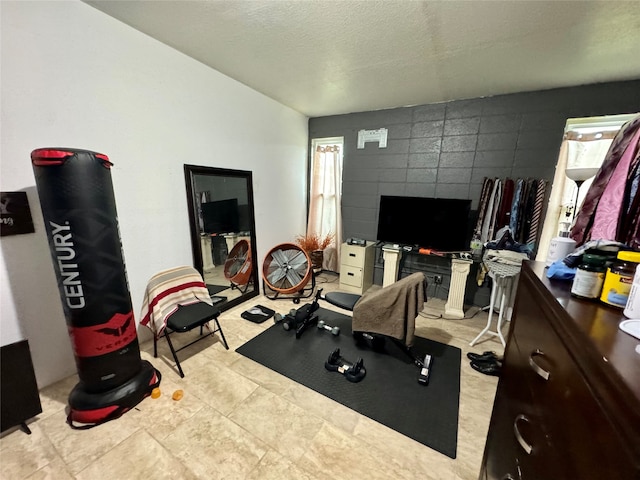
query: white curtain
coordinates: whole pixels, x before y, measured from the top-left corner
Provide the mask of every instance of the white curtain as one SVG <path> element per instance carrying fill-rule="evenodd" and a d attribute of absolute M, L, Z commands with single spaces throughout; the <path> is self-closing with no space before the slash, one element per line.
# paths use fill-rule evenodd
<path fill-rule="evenodd" d="M 541 261 L 546 261 L 549 246 L 552 238 L 556 237 L 561 229 L 562 223 L 567 223 L 567 231 L 574 217 L 574 210 L 578 210 L 593 179 L 586 180 L 579 191 L 580 196 L 576 198 L 578 188 L 575 182 L 569 179 L 565 173 L 568 168 L 579 168 L 600 167 L 617 131 L 612 131 L 589 133 L 584 133 L 573 131 L 567 131 L 564 136 L 560 151 L 542 232 L 537 253 L 536 260 Z"/>
<path fill-rule="evenodd" d="M 338 272 L 340 263 L 340 246 L 342 242 L 341 188 L 342 182 L 342 156 L 339 145 L 332 145 L 328 146 L 318 146 L 314 153 L 311 169 L 310 188 L 310 201 L 307 234 L 314 234 L 323 237 L 329 234 L 335 235 L 333 242 L 324 252 L 323 269 Z"/>

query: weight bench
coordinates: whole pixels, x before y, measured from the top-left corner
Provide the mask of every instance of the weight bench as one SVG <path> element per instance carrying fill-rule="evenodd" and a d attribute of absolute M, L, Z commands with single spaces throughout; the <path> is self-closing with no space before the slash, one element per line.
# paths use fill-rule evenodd
<path fill-rule="evenodd" d="M 415 319 L 423 308 L 426 297 L 427 280 L 423 272 L 416 272 L 392 284 L 368 294 L 362 296 L 343 292 L 329 292 L 320 298 L 335 306 L 352 312 L 352 330 L 356 342 L 369 344 L 375 350 L 381 349 L 384 343 L 385 338 L 389 338 L 420 367 L 424 366 L 423 360 L 418 357 L 412 350 L 415 328 Z"/>

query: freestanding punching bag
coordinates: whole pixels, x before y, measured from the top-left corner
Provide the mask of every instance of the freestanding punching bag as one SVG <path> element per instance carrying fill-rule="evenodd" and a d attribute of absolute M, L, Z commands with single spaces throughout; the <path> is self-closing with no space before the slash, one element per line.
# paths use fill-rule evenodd
<path fill-rule="evenodd" d="M 85 150 L 65 148 L 45 148 L 32 151 L 31 158 L 62 304 L 74 352 L 80 382 L 70 392 L 68 422 L 73 428 L 88 428 L 118 417 L 144 399 L 160 382 L 160 373 L 147 361 L 141 360 L 136 328 L 122 251 L 110 168 L 112 164 L 106 155 Z"/>

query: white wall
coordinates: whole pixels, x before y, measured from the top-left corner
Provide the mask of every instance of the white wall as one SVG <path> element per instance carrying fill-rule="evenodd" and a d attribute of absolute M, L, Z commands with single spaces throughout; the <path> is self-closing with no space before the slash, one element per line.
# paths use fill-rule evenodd
<path fill-rule="evenodd" d="M 37 233 L 2 238 L 0 266 L 1 296 L 0 340 L 3 345 L 28 337 L 39 387 L 46 386 L 76 371 L 44 228 L 29 153 L 40 147 L 64 147 L 88 149 L 107 154 L 113 163 L 112 174 L 122 240 L 134 311 L 137 321 L 147 279 L 160 269 L 192 262 L 183 169 L 185 163 L 253 171 L 259 265 L 269 249 L 304 232 L 306 201 L 307 118 L 150 38 L 79 1 L 33 2 L 1 1 L 0 5 L 2 54 L 1 61 L 1 161 L 0 191 L 27 191 Z M 150 338 L 140 327 L 141 341 Z"/>

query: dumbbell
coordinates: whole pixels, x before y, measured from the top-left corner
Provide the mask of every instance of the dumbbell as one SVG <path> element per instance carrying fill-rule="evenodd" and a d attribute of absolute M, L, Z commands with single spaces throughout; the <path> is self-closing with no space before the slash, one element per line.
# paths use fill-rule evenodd
<path fill-rule="evenodd" d="M 275 313 L 273 318 L 275 324 L 282 322 L 286 314 L 284 315 L 280 313 Z M 294 317 L 297 310 L 295 309 L 291 309 L 288 315 Z"/>
<path fill-rule="evenodd" d="M 326 325 L 324 321 L 320 320 L 317 325 L 318 329 L 324 329 L 330 331 L 333 335 L 337 336 L 340 332 L 340 328 L 337 326 L 332 327 L 328 325 Z"/>

